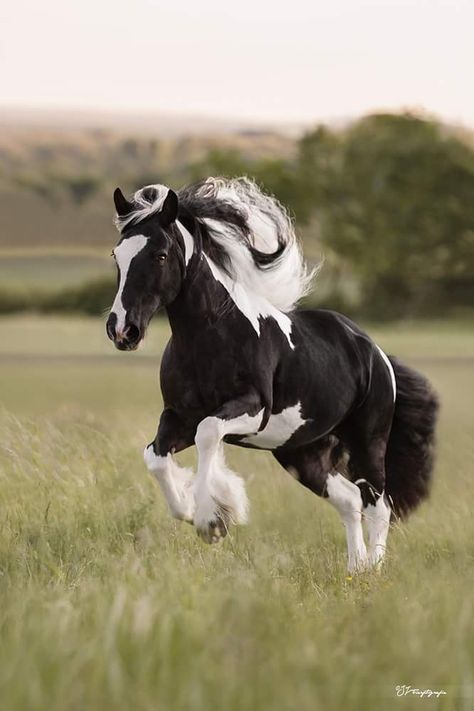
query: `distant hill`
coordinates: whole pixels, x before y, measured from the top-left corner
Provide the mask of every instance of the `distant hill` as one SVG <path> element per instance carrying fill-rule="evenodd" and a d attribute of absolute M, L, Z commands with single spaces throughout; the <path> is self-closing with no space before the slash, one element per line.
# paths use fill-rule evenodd
<path fill-rule="evenodd" d="M 12 248 L 52 246 L 73 248 L 109 244 L 113 238 L 111 192 L 118 183 L 129 192 L 149 182 L 163 182 L 178 186 L 187 180 L 189 166 L 201 160 L 213 150 L 233 151 L 248 158 L 290 157 L 295 149 L 295 135 L 302 127 L 274 126 L 170 114 L 145 115 L 59 111 L 9 111 L 2 111 L 0 119 L 0 248 Z"/>
<path fill-rule="evenodd" d="M 275 124 L 166 113 L 125 113 L 54 110 L 33 111 L 6 109 L 0 112 L 0 249 L 13 249 L 50 247 L 72 249 L 109 245 L 114 238 L 111 195 L 116 184 L 130 192 L 147 183 L 158 182 L 179 186 L 188 181 L 193 167 L 214 153 L 235 154 L 244 166 L 253 160 L 282 159 L 289 164 L 296 153 L 299 137 L 309 126 L 293 124 Z M 474 133 L 466 127 L 442 125 L 446 133 L 455 134 L 468 144 L 474 146 Z M 341 118 L 331 123 L 333 133 L 344 133 L 351 121 Z"/>
<path fill-rule="evenodd" d="M 98 111 L 79 109 L 28 109 L 0 108 L 0 128 L 14 129 L 19 132 L 34 129 L 45 129 L 59 133 L 67 133 L 74 131 L 104 130 L 122 134 L 132 134 L 136 136 L 159 136 L 163 138 L 176 138 L 186 136 L 219 136 L 240 133 L 277 133 L 293 137 L 300 134 L 309 124 L 302 122 L 269 122 L 208 116 L 204 114 L 191 114 L 172 112 L 128 111 Z"/>

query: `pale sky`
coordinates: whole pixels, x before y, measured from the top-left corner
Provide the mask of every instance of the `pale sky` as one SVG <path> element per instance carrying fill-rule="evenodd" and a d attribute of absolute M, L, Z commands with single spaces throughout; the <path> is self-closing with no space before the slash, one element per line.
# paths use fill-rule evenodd
<path fill-rule="evenodd" d="M 352 117 L 377 108 L 421 107 L 448 119 L 474 125 L 474 0 L 288 0 L 284 3 L 252 0 L 3 0 L 0 16 L 0 105 L 50 107 L 196 112 L 227 117 L 285 120 L 313 120 Z"/>

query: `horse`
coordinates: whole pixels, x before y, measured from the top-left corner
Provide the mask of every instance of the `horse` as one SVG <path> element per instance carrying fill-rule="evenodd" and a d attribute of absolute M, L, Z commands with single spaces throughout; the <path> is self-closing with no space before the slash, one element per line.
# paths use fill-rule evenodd
<path fill-rule="evenodd" d="M 162 307 L 166 310 L 172 334 L 162 357 L 160 379 L 164 405 L 155 438 L 144 450 L 145 466 L 156 477 L 174 518 L 192 523 L 203 541 L 214 544 L 225 537 L 231 525 L 246 523 L 249 508 L 243 480 L 226 466 L 223 443 L 272 452 L 275 459 L 303 485 L 330 503 L 339 513 L 346 532 L 348 573 L 381 567 L 392 519 L 406 517 L 430 492 L 438 400 L 428 380 L 383 350 L 349 318 L 330 310 L 297 308 L 298 301 L 309 292 L 314 273 L 306 266 L 292 220 L 283 206 L 246 177 L 234 179 L 209 178 L 175 191 L 160 184 L 145 186 L 128 199 L 118 187 L 113 194 L 120 238 L 112 253 L 117 266 L 118 288 L 106 325 L 106 333 L 120 351 L 134 351 L 142 341 L 152 316 Z M 173 456 L 195 444 L 198 456 L 197 474 L 178 465 Z"/>

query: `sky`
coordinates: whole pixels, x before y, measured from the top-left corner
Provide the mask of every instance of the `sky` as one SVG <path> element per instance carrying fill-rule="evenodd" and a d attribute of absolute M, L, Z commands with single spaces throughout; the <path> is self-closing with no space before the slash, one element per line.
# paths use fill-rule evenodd
<path fill-rule="evenodd" d="M 244 119 L 296 121 L 346 119 L 377 109 L 421 108 L 449 120 L 474 126 L 474 0 L 272 0 L 73 0 L 14 0 L 2 3 L 0 13 L 0 105 L 12 107 L 104 109 L 137 112 L 174 111 Z"/>

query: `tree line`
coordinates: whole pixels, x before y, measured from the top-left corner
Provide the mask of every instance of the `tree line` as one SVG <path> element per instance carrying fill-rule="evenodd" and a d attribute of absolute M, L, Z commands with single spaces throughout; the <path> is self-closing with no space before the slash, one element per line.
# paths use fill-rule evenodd
<path fill-rule="evenodd" d="M 120 146 L 118 158 L 110 149 L 102 169 L 95 163 L 94 172 L 75 170 L 63 179 L 57 172 L 53 181 L 38 173 L 33 180 L 16 180 L 22 190 L 33 190 L 48 200 L 58 190 L 70 195 L 76 210 L 88 210 L 91 197 L 103 200 L 103 210 L 110 209 L 110 190 L 118 184 L 131 191 L 149 182 L 161 182 L 175 186 L 211 175 L 253 177 L 265 190 L 275 195 L 290 211 L 303 238 L 306 255 L 313 261 L 325 260 L 310 304 L 328 306 L 356 316 L 380 319 L 457 313 L 474 305 L 474 142 L 436 121 L 407 113 L 369 115 L 339 131 L 321 124 L 294 142 L 294 149 L 262 154 L 244 147 L 205 149 L 198 159 L 177 155 L 163 162 L 159 143 L 143 147 L 138 139 Z M 115 287 L 106 280 L 42 298 L 43 310 L 79 310 L 87 293 L 87 313 L 101 313 Z M 1 292 L 0 311 L 25 309 L 40 300 Z M 125 152 L 127 168 L 119 157 Z"/>

